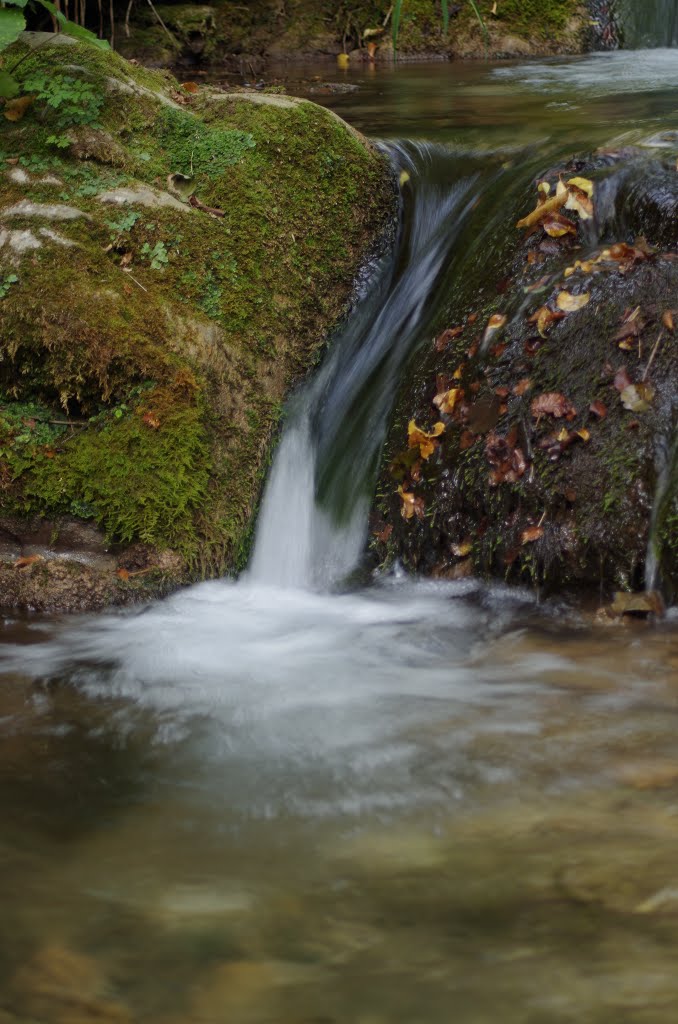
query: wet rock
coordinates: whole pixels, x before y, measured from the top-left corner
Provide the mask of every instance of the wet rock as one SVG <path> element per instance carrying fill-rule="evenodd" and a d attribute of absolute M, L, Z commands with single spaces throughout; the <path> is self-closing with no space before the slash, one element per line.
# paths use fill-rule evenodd
<path fill-rule="evenodd" d="M 576 160 L 539 176 L 547 182 L 553 216 L 550 220 L 538 205 L 530 215 L 527 196 L 495 226 L 491 279 L 484 279 L 472 247 L 468 272 L 462 263 L 456 279 L 480 285 L 475 294 L 463 283 L 456 287 L 456 301 L 440 328 L 463 324 L 463 331 L 430 348 L 412 370 L 396 412 L 380 488 L 391 495 L 376 508 L 389 540 L 372 542 L 379 558 L 397 557 L 410 569 L 439 576 L 449 575 L 459 560 L 455 552 L 468 547 L 475 571 L 557 588 L 569 583 L 630 591 L 661 586 L 669 600 L 678 590 L 678 442 L 675 395 L 678 391 L 678 350 L 676 346 L 678 258 L 674 211 L 678 196 L 674 154 L 637 148 Z M 406 425 L 412 420 L 425 432 L 438 420 L 444 429 L 414 466 Z M 626 597 L 617 601 L 612 617 L 657 613 L 651 598 Z M 580 182 L 574 198 L 554 198 L 558 180 Z M 419 503 L 421 514 L 408 517 L 404 495 Z M 491 406 L 494 416 L 478 415 Z"/>

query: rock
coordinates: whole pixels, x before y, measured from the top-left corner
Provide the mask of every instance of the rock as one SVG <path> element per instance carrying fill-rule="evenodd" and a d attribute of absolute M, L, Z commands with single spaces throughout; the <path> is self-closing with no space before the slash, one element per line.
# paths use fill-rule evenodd
<path fill-rule="evenodd" d="M 530 201 L 511 198 L 528 183 L 510 180 L 504 196 L 506 210 L 492 225 L 493 245 L 481 262 L 475 247 L 485 235 L 473 221 L 466 228 L 470 248 L 455 271 L 455 299 L 439 329 L 465 325 L 419 358 L 396 410 L 379 490 L 391 495 L 374 509 L 389 538 L 372 542 L 380 562 L 395 557 L 412 570 L 445 577 L 456 564 L 455 552 L 468 545 L 475 572 L 559 588 L 571 584 L 634 592 L 659 583 L 669 599 L 678 592 L 678 464 L 676 457 L 675 395 L 678 388 L 678 353 L 674 338 L 674 309 L 678 285 L 678 237 L 672 212 L 678 193 L 674 156 L 659 150 L 630 149 L 575 160 L 546 174 L 554 198 L 557 181 L 593 182 L 593 219 L 582 219 L 578 210 L 587 196 L 580 188 L 564 220 L 544 226 L 541 208 L 525 217 Z M 425 432 L 439 418 L 444 427 L 417 483 L 409 478 L 407 423 L 413 419 Z M 609 617 L 660 614 L 661 596 L 629 594 L 617 599 Z M 426 510 L 435 508 L 435 516 L 402 517 L 398 485 Z M 494 416 L 475 415 L 492 406 Z"/>
<path fill-rule="evenodd" d="M 118 55 L 66 37 L 26 33 L 8 54 L 21 80 L 46 70 L 86 82 L 89 90 L 76 113 L 55 115 L 45 100 L 36 100 L 20 123 L 7 123 L 2 143 L 11 160 L 0 181 L 0 522 L 12 524 L 0 560 L 0 588 L 4 605 L 48 610 L 97 608 L 163 593 L 177 584 L 236 570 L 246 558 L 253 516 L 283 400 L 289 388 L 310 365 L 349 297 L 355 272 L 393 220 L 396 194 L 384 157 L 339 119 L 311 102 L 276 96 L 252 99 L 205 89 L 187 93 L 171 78 L 128 63 Z M 180 177 L 191 184 L 184 203 L 161 186 Z M 76 523 L 96 533 L 95 552 L 73 539 Z M 36 519 L 55 526 L 54 539 L 32 533 Z M 69 145 L 56 147 L 48 140 L 56 130 Z M 40 557 L 16 569 L 16 559 Z"/>

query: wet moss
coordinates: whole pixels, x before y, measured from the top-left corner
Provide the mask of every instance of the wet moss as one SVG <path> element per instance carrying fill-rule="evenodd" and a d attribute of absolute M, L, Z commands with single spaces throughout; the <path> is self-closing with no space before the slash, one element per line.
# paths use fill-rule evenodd
<path fill-rule="evenodd" d="M 208 575 L 238 568 L 245 557 L 262 477 L 287 388 L 312 362 L 347 299 L 355 270 L 393 214 L 392 186 L 383 159 L 334 116 L 310 103 L 286 99 L 271 106 L 204 91 L 195 96 L 180 92 L 174 82 L 82 44 L 47 46 L 30 52 L 18 44 L 22 75 L 67 65 L 69 74 L 84 76 L 105 92 L 105 103 L 95 124 L 75 128 L 65 149 L 50 144 L 49 111 L 37 103 L 20 122 L 3 129 L 3 153 L 20 173 L 0 176 L 0 208 L 23 202 L 69 205 L 81 216 L 63 221 L 42 207 L 5 219 L 7 227 L 33 241 L 25 252 L 0 249 L 0 268 L 16 277 L 0 302 L 0 385 L 9 403 L 43 402 L 52 418 L 77 423 L 48 453 L 40 443 L 17 452 L 12 435 L 4 460 L 3 508 L 26 514 L 90 516 L 116 545 L 143 542 L 179 552 L 190 575 Z M 174 190 L 174 175 L 190 176 L 188 192 Z M 122 203 L 102 201 L 114 189 L 128 190 Z M 134 198 L 141 188 L 153 206 Z M 183 202 L 192 191 L 198 208 Z"/>

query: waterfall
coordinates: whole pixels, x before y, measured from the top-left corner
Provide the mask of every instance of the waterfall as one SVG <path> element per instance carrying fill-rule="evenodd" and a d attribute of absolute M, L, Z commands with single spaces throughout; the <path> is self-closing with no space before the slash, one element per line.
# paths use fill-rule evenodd
<path fill-rule="evenodd" d="M 344 578 L 355 566 L 365 545 L 369 508 L 389 419 L 406 363 L 429 332 L 440 303 L 449 299 L 456 283 L 470 272 L 486 273 L 495 223 L 505 210 L 508 192 L 535 170 L 524 154 L 501 152 L 470 153 L 424 143 L 409 142 L 384 145 L 402 185 L 400 228 L 394 249 L 368 267 L 349 317 L 332 340 L 325 363 L 288 405 L 284 430 L 266 487 L 259 515 L 249 579 L 277 586 L 324 589 Z M 516 161 L 522 160 L 521 171 L 516 174 Z"/>
<path fill-rule="evenodd" d="M 678 0 L 616 0 L 614 11 L 619 25 L 623 48 L 628 49 L 671 47 L 678 47 Z"/>
<path fill-rule="evenodd" d="M 424 332 L 434 310 L 431 299 L 456 238 L 475 197 L 473 187 L 477 174 L 461 174 L 460 158 L 451 151 L 424 143 L 393 144 L 385 147 L 403 184 L 400 231 L 395 248 L 367 269 L 350 316 L 332 341 L 330 353 L 321 369 L 290 403 L 285 427 L 264 495 L 249 573 L 253 580 L 281 586 L 326 587 L 344 576 L 355 566 L 364 544 L 370 498 L 388 419 L 404 364 Z"/>

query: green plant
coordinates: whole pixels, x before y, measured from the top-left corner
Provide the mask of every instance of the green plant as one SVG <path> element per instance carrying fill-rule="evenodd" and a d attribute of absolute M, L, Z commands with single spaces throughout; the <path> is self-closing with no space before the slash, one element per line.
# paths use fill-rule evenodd
<path fill-rule="evenodd" d="M 23 11 L 29 0 L 4 0 L 4 5 L 0 10 L 0 52 L 8 48 L 26 28 L 26 20 Z M 70 20 L 49 0 L 32 0 L 50 14 L 60 30 L 66 31 L 70 36 L 90 42 L 103 49 L 109 49 L 109 44 L 104 40 L 99 39 L 90 31 Z M 0 70 L 0 98 L 10 99 L 19 94 L 21 87 L 14 74 L 20 61 L 13 68 Z"/>
<path fill-rule="evenodd" d="M 157 270 L 163 269 L 169 262 L 169 257 L 167 249 L 163 241 L 157 241 L 153 247 L 147 241 L 142 247 L 140 255 L 150 261 L 151 268 Z"/>
<path fill-rule="evenodd" d="M 119 235 L 132 229 L 141 216 L 140 212 L 128 212 L 122 216 L 118 221 L 106 221 L 107 225 L 113 233 L 111 237 L 115 238 Z"/>
<path fill-rule="evenodd" d="M 92 83 L 66 74 L 51 74 L 40 72 L 25 78 L 22 84 L 23 91 L 34 95 L 36 101 L 43 101 L 54 113 L 54 119 L 50 123 L 61 133 L 76 125 L 96 125 L 104 102 L 103 92 Z M 69 139 L 62 134 L 51 134 L 46 141 L 60 148 L 65 148 L 70 144 Z"/>
<path fill-rule="evenodd" d="M 391 22 L 393 43 L 394 51 L 397 52 L 397 45 L 399 34 L 404 0 L 394 0 L 392 11 L 392 18 Z M 486 45 L 488 37 L 487 27 L 477 4 L 476 0 L 468 0 L 469 3 L 480 25 Z M 449 26 L 449 0 L 441 0 L 443 27 L 443 31 L 447 33 Z"/>
<path fill-rule="evenodd" d="M 240 160 L 248 150 L 254 148 L 256 144 L 251 133 L 235 129 L 211 128 L 192 114 L 169 107 L 162 111 L 158 124 L 158 136 L 163 147 L 172 154 L 173 170 L 189 176 L 195 173 L 220 173 Z"/>
<path fill-rule="evenodd" d="M 3 299 L 8 293 L 12 284 L 17 283 L 19 279 L 17 275 L 13 273 L 0 277 L 0 299 Z"/>

